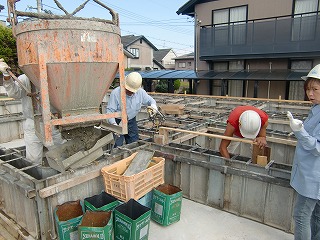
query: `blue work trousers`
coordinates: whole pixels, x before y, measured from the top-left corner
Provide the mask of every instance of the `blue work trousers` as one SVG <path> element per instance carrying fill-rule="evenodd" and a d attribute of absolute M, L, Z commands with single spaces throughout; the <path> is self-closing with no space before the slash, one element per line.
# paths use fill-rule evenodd
<path fill-rule="evenodd" d="M 133 119 L 128 120 L 128 134 L 122 135 L 118 135 L 114 134 L 115 142 L 114 148 L 115 147 L 122 146 L 124 141 L 127 144 L 138 141 L 139 138 L 138 129 L 136 118 L 137 117 L 131 118 Z M 117 124 L 121 123 L 121 119 L 115 119 Z"/>
<path fill-rule="evenodd" d="M 296 204 L 295 202 L 294 213 L 295 226 L 294 233 L 294 240 L 320 240 L 320 200 L 308 198 L 301 195 L 297 193 Z"/>

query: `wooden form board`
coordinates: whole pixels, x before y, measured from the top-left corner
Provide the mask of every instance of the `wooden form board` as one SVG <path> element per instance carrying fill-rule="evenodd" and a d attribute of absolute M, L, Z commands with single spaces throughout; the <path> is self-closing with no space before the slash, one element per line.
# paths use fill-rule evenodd
<path fill-rule="evenodd" d="M 177 114 L 179 115 L 184 114 L 184 110 L 185 106 L 181 104 L 165 104 L 167 105 L 162 105 L 161 108 L 162 113 L 167 114 Z"/>
<path fill-rule="evenodd" d="M 270 160 L 270 158 L 271 148 L 267 146 L 261 149 L 258 145 L 253 145 L 252 154 L 252 163 L 257 164 L 257 157 L 260 156 L 266 156 L 267 158 L 267 162 L 271 161 Z"/>

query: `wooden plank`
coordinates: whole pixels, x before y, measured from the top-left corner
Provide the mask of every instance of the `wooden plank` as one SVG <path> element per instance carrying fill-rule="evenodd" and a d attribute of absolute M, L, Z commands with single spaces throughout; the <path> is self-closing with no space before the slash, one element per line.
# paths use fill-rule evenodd
<path fill-rule="evenodd" d="M 154 135 L 154 143 L 161 145 L 165 145 L 166 143 L 164 141 L 165 137 L 164 139 L 164 135 Z"/>
<path fill-rule="evenodd" d="M 203 100 L 201 101 L 195 102 L 191 102 L 192 105 L 198 105 L 207 103 L 207 100 Z"/>
<path fill-rule="evenodd" d="M 167 105 L 162 105 L 161 108 L 162 113 L 167 114 L 180 114 L 178 115 L 184 114 L 184 110 L 185 106 L 181 104 L 165 104 Z"/>
<path fill-rule="evenodd" d="M 270 160 L 270 156 L 271 148 L 267 146 L 263 148 L 259 148 L 259 146 L 257 145 L 253 145 L 252 156 L 252 163 L 257 164 L 257 156 L 266 156 L 267 158 L 267 162 L 271 161 Z"/>
<path fill-rule="evenodd" d="M 257 164 L 261 166 L 266 166 L 268 162 L 267 157 L 268 156 L 264 156 L 258 155 L 257 158 Z"/>
<path fill-rule="evenodd" d="M 184 98 L 180 98 L 176 99 L 171 99 L 167 101 L 174 104 L 176 104 L 176 103 L 186 100 Z M 162 109 L 162 104 L 161 107 Z"/>
<path fill-rule="evenodd" d="M 6 214 L 1 211 L 0 212 L 0 224 L 1 228 L 0 229 L 1 230 L 0 237 L 1 240 L 1 236 L 5 236 L 4 240 L 5 239 L 7 240 L 22 239 L 27 239 L 25 240 L 31 239 L 29 240 L 34 239 L 31 235 L 27 236 L 24 234 L 28 232 L 16 223 L 8 218 Z"/>
<path fill-rule="evenodd" d="M 266 138 L 267 142 L 272 142 L 286 145 L 295 146 L 297 141 L 294 139 L 282 138 L 271 136 L 267 136 Z M 207 127 L 208 131 L 210 131 L 220 133 L 224 133 L 225 129 L 223 129 L 216 127 Z"/>
<path fill-rule="evenodd" d="M 162 143 L 162 145 L 168 144 L 169 142 L 169 138 L 167 129 L 169 128 L 165 127 L 160 127 L 159 130 L 159 137 L 158 141 L 159 140 L 161 139 Z"/>
<path fill-rule="evenodd" d="M 16 100 L 14 98 L 4 97 L 0 96 L 0 101 L 7 101 Z"/>
<path fill-rule="evenodd" d="M 51 196 L 60 192 L 68 189 L 78 185 L 84 183 L 101 175 L 101 173 L 100 168 L 99 170 L 95 170 L 86 174 L 86 175 L 81 176 L 77 176 L 73 178 L 67 180 L 39 190 L 39 195 L 41 198 L 45 198 Z"/>
<path fill-rule="evenodd" d="M 197 136 L 196 134 L 188 134 L 186 135 L 176 139 L 172 140 L 171 143 L 182 143 L 191 139 Z M 208 130 L 204 128 L 205 129 L 200 129 L 199 132 L 205 132 Z"/>
<path fill-rule="evenodd" d="M 234 141 L 238 141 L 251 144 L 256 144 L 251 140 L 243 138 L 230 137 L 222 135 L 212 134 L 201 132 L 196 131 L 192 131 L 181 129 L 165 127 L 160 127 L 160 133 L 161 135 L 162 131 L 172 131 L 188 133 L 205 136 L 209 137 L 216 138 L 224 139 Z"/>
<path fill-rule="evenodd" d="M 153 157 L 154 153 L 154 151 L 139 150 L 136 156 L 135 156 L 126 170 L 123 174 L 123 176 L 131 176 L 139 173 L 146 169 L 149 165 L 152 157 Z"/>

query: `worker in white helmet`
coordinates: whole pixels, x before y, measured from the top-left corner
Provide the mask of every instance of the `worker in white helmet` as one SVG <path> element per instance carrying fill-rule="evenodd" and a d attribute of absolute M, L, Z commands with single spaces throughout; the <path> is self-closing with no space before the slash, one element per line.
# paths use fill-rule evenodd
<path fill-rule="evenodd" d="M 296 197 L 293 216 L 295 221 L 294 234 L 294 240 L 316 240 L 320 239 L 320 64 L 314 67 L 308 74 L 308 75 L 301 78 L 305 80 L 304 87 L 305 92 L 312 105 L 308 117 L 303 121 L 293 118 L 292 113 L 288 111 L 287 115 L 290 121 L 290 126 L 297 139 L 297 142 L 292 167 L 290 184 L 296 190 Z"/>
<path fill-rule="evenodd" d="M 142 106 L 148 106 L 154 112 L 151 114 L 155 114 L 158 109 L 155 101 L 145 90 L 141 88 L 142 83 L 142 79 L 141 75 L 137 72 L 132 72 L 125 77 L 126 100 L 126 108 L 128 120 L 128 134 L 122 135 L 115 138 L 115 147 L 122 146 L 124 141 L 127 144 L 138 141 L 139 139 L 138 128 L 136 120 L 136 117 Z M 112 90 L 106 109 L 106 113 L 110 113 L 119 112 L 121 109 L 120 86 Z M 121 124 L 121 118 L 111 118 L 107 120 L 111 124 L 117 125 Z"/>
<path fill-rule="evenodd" d="M 227 125 L 223 136 L 233 137 L 246 138 L 251 139 L 261 148 L 267 146 L 266 137 L 266 129 L 268 125 L 268 115 L 263 111 L 255 107 L 251 106 L 239 106 L 232 110 L 229 116 L 227 121 Z M 230 158 L 229 152 L 233 153 L 241 142 L 222 139 L 220 145 L 219 149 L 220 153 L 223 157 Z"/>
<path fill-rule="evenodd" d="M 45 146 L 43 141 L 36 136 L 35 130 L 32 100 L 30 96 L 27 96 L 27 91 L 18 84 L 9 74 L 7 70 L 11 68 L 5 63 L 3 59 L 0 59 L 0 70 L 3 76 L 3 85 L 6 91 L 8 96 L 17 99 L 21 99 L 23 116 L 25 117 L 25 121 L 23 123 L 24 136 L 24 140 L 26 148 L 26 158 L 36 164 L 41 164 L 44 156 L 43 151 L 44 146 L 50 150 L 54 148 L 54 146 Z M 65 142 L 62 138 L 60 133 L 57 129 L 53 127 L 52 130 L 53 141 L 55 146 L 56 146 Z M 28 77 L 24 74 L 17 77 L 30 93 L 31 91 L 31 83 Z"/>

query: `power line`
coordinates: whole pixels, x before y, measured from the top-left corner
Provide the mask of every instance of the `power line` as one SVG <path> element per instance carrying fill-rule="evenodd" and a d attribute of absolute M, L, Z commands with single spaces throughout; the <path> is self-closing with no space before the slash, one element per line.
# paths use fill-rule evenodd
<path fill-rule="evenodd" d="M 120 25 L 122 26 L 126 25 L 127 26 L 141 26 L 145 25 L 151 27 L 149 26 L 154 26 L 162 29 L 175 32 L 175 33 L 179 33 L 187 35 L 193 34 L 193 26 L 187 24 L 191 22 L 188 17 L 183 19 L 174 19 L 156 20 L 143 16 L 127 10 L 119 7 L 110 3 L 108 3 L 105 1 L 100 1 L 107 5 L 111 7 L 118 12 L 121 16 L 122 17 L 128 18 L 136 21 L 137 22 L 123 22 L 123 24 L 120 20 Z M 61 9 L 45 4 L 42 4 L 43 6 L 56 10 L 61 13 Z M 97 8 L 106 9 L 101 6 L 95 3 L 89 2 L 90 5 Z M 180 27 L 192 27 L 192 29 L 188 29 L 182 28 Z M 181 25 L 181 23 L 185 23 L 187 25 Z M 179 25 L 174 23 L 177 23 L 178 20 Z"/>
<path fill-rule="evenodd" d="M 191 45 L 180 43 L 175 42 L 161 39 L 146 35 L 142 35 L 148 39 L 152 39 L 156 41 L 160 41 L 161 42 L 160 44 L 156 44 L 153 42 L 152 42 L 155 46 L 158 45 L 162 45 L 165 40 L 166 43 L 170 43 L 181 47 L 163 47 L 164 48 L 172 48 L 176 50 L 183 51 L 185 53 L 189 53 L 193 51 L 193 45 Z M 123 30 L 121 31 L 125 32 L 139 36 L 137 33 L 129 31 Z M 185 46 L 185 48 L 180 48 L 182 47 L 181 46 Z M 139 47 L 143 47 L 145 46 L 141 46 Z"/>
<path fill-rule="evenodd" d="M 132 12 L 112 4 L 105 1 L 100 1 L 109 6 L 117 12 L 123 17 L 123 16 L 136 21 L 136 22 L 120 22 L 120 26 L 147 26 L 158 27 L 166 30 L 188 35 L 193 34 L 193 25 L 192 30 L 188 30 L 177 27 L 181 25 L 174 24 L 173 20 L 175 21 L 179 21 L 180 24 L 184 22 L 186 23 L 190 22 L 189 17 L 182 19 L 171 19 L 157 20 L 146 17 Z M 185 46 L 193 49 L 193 46 L 185 44 L 167 40 L 161 39 L 147 35 L 142 34 L 149 39 L 153 39 L 158 41 L 163 42 L 174 44 L 180 46 Z M 134 32 L 121 28 L 121 32 L 127 32 L 136 35 L 141 35 L 141 33 Z M 99 5 L 89 2 L 89 4 L 94 7 L 99 8 L 106 9 Z M 46 6 L 61 12 L 61 10 L 44 4 Z"/>
<path fill-rule="evenodd" d="M 146 22 L 151 25 L 153 25 L 153 22 L 156 20 L 140 15 L 135 13 L 119 7 L 110 3 L 101 0 L 101 2 L 110 6 L 114 9 L 117 10 L 118 13 L 122 13 L 122 16 L 126 17 L 130 19 L 136 20 L 138 22 L 142 23 L 146 23 Z M 178 33 L 189 35 L 190 34 L 190 30 L 182 29 L 183 28 L 178 28 L 174 26 L 157 26 L 160 28 L 166 30 L 172 31 Z M 89 4 L 94 4 L 90 2 Z M 99 6 L 101 7 L 100 4 Z M 120 23 L 121 25 L 121 20 Z"/>
<path fill-rule="evenodd" d="M 188 44 L 184 44 L 179 42 L 170 41 L 166 39 L 162 39 L 154 37 L 140 33 L 133 32 L 124 28 L 134 26 L 141 27 L 150 27 L 157 28 L 169 31 L 180 34 L 189 35 L 193 35 L 193 25 L 187 25 L 193 22 L 193 18 L 187 17 L 176 19 L 167 19 L 157 20 L 137 14 L 102 0 L 101 0 L 104 4 L 110 7 L 120 15 L 120 19 L 125 18 L 135 20 L 128 22 L 120 22 L 121 32 L 127 32 L 138 36 L 141 35 L 145 36 L 146 38 L 155 40 L 156 42 L 160 42 L 160 44 L 154 44 L 159 45 L 171 44 L 179 46 L 180 47 L 174 49 L 180 50 L 184 50 L 187 48 L 180 48 L 182 45 L 188 48 L 193 49 L 193 45 Z M 45 7 L 54 10 L 53 14 L 57 14 L 57 15 L 61 14 L 62 10 L 56 7 L 51 6 L 47 4 L 41 4 Z M 90 5 L 100 9 L 101 8 L 105 10 L 105 8 L 97 4 L 92 2 L 88 2 Z M 192 27 L 192 29 L 184 28 L 186 27 Z"/>

